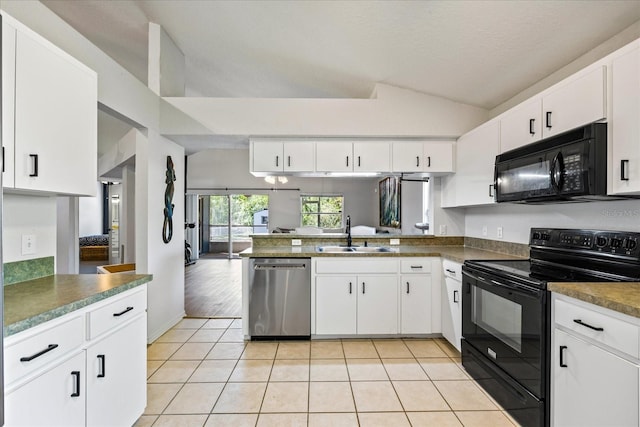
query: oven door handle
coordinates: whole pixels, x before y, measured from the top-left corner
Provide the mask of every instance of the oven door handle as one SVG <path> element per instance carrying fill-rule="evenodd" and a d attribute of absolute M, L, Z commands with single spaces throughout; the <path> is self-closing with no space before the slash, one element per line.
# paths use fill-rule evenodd
<path fill-rule="evenodd" d="M 524 294 L 534 296 L 541 298 L 542 290 L 529 287 L 520 284 L 516 282 L 514 282 L 508 285 L 505 284 L 492 279 L 488 279 L 484 277 L 476 275 L 472 273 L 471 274 L 468 270 L 463 272 L 463 276 L 466 275 L 475 280 L 482 283 L 486 286 L 495 286 L 505 290 L 514 291 Z"/>

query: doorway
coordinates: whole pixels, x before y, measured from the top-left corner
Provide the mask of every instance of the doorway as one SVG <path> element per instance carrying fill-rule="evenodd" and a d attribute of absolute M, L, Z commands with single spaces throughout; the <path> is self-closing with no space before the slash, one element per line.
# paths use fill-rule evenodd
<path fill-rule="evenodd" d="M 209 255 L 228 259 L 237 258 L 237 254 L 251 246 L 251 234 L 257 234 L 268 233 L 268 195 L 251 195 L 231 194 L 229 195 L 215 195 L 209 196 L 209 223 L 204 226 L 208 228 Z"/>
<path fill-rule="evenodd" d="M 237 253 L 251 246 L 251 234 L 268 233 L 268 195 L 226 194 L 228 195 L 201 195 L 198 199 L 198 223 L 200 232 L 199 255 L 197 262 L 185 268 L 185 310 L 188 317 L 240 317 L 242 302 L 242 261 Z"/>

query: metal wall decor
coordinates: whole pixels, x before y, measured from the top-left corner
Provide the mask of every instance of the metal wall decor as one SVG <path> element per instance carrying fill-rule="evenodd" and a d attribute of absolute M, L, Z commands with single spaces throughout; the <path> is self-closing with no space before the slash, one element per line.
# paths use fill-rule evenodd
<path fill-rule="evenodd" d="M 162 237 L 165 244 L 169 243 L 171 241 L 173 233 L 173 219 L 172 221 L 174 205 L 172 201 L 174 193 L 174 181 L 176 181 L 174 166 L 171 156 L 167 156 L 167 160 L 166 164 L 167 166 L 165 183 L 167 184 L 165 191 L 164 200 L 165 207 L 164 208 L 164 222 L 162 232 Z"/>

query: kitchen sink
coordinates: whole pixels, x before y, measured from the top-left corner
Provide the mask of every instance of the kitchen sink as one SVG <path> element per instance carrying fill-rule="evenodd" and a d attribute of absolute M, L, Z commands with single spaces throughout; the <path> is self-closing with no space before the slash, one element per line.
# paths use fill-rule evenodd
<path fill-rule="evenodd" d="M 349 247 L 345 246 L 316 246 L 316 252 L 329 253 L 343 253 L 347 254 L 354 253 L 376 253 L 393 252 L 397 252 L 397 249 L 393 248 L 378 246 L 353 246 Z"/>

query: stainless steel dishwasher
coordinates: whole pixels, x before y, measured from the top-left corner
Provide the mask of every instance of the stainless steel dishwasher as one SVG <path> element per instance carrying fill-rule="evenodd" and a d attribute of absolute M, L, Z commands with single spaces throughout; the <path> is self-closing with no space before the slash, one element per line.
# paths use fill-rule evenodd
<path fill-rule="evenodd" d="M 251 258 L 250 262 L 249 281 L 249 333 L 252 340 L 263 339 L 310 339 L 311 309 L 311 277 L 310 258 Z"/>

